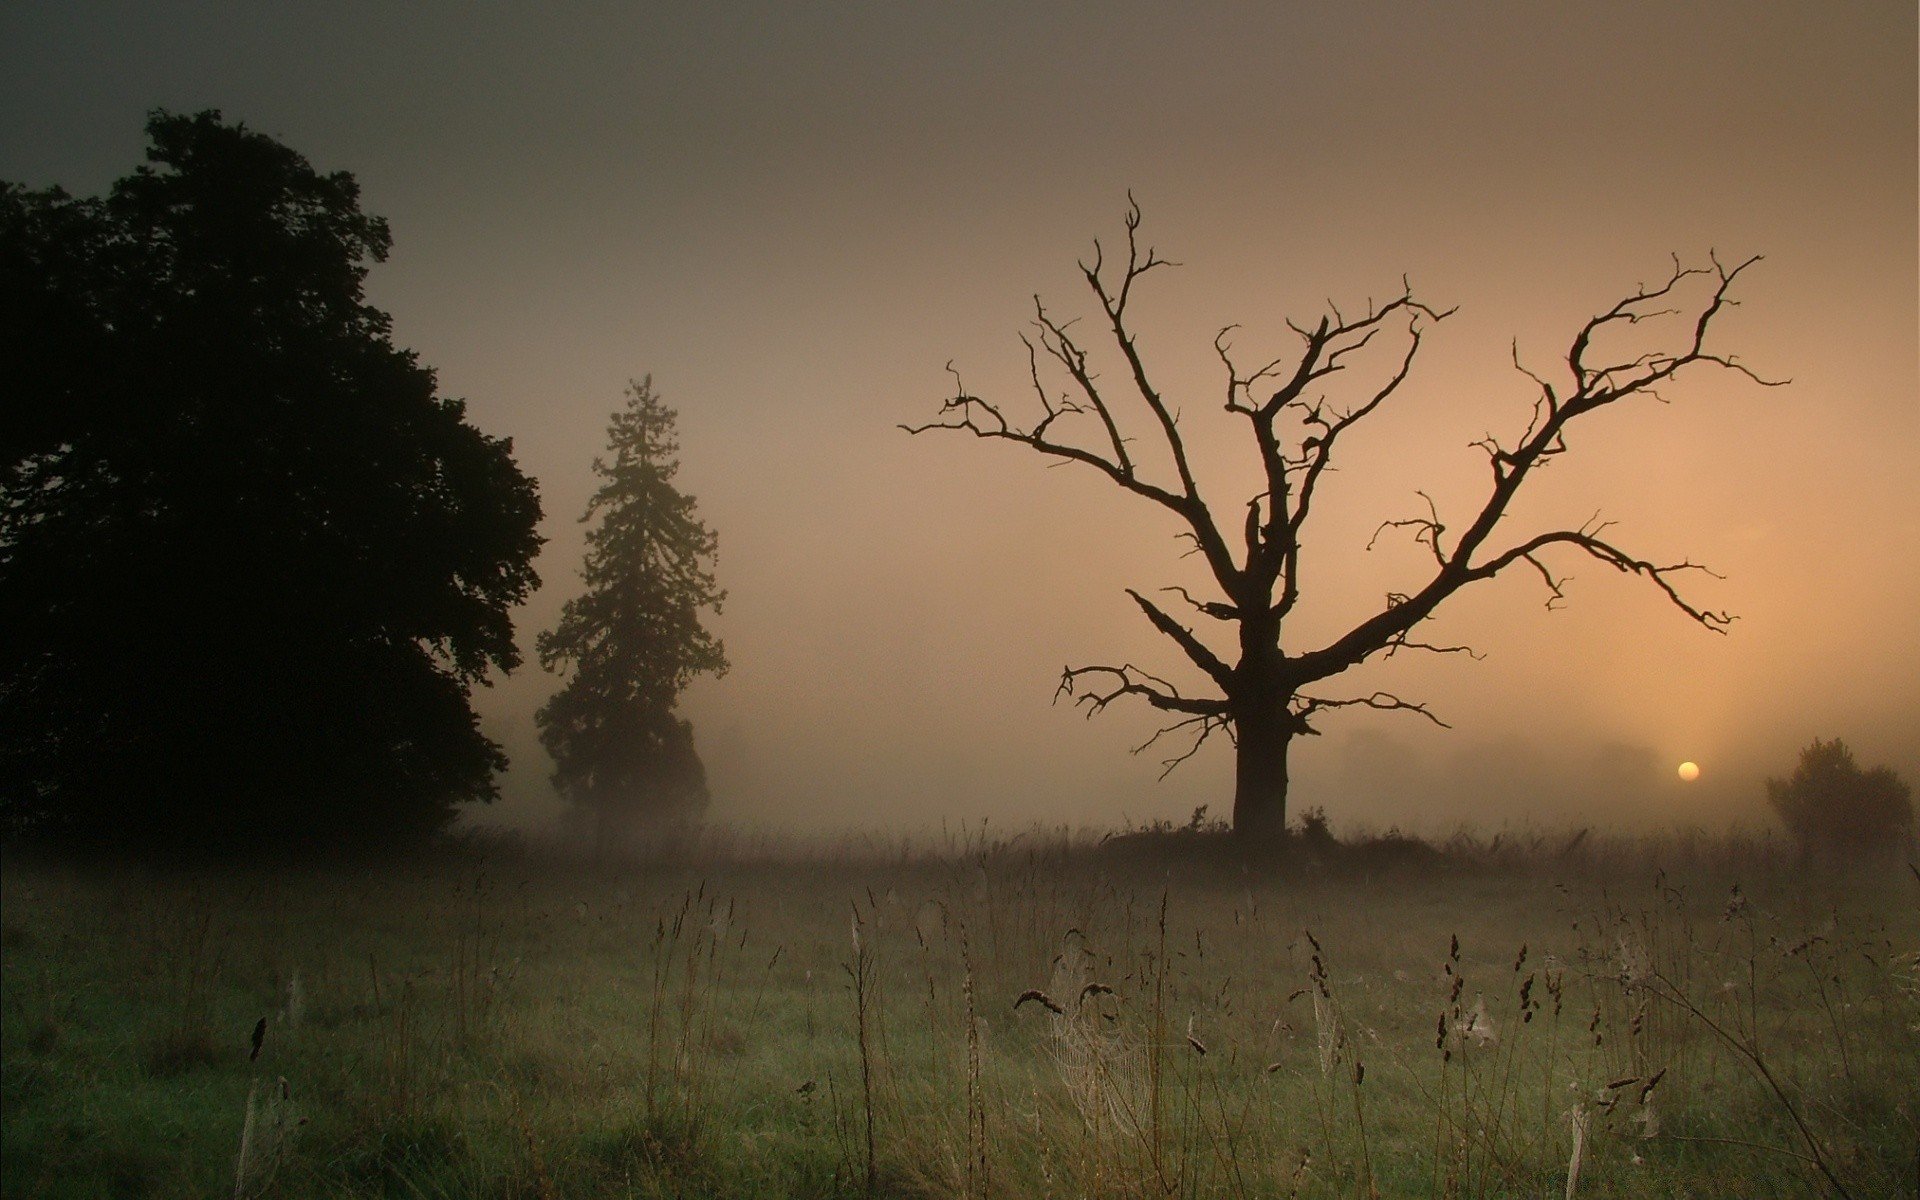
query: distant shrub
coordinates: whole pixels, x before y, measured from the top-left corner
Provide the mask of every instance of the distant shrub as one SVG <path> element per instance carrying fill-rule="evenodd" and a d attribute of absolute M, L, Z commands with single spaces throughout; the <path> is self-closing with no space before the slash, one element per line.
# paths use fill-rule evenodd
<path fill-rule="evenodd" d="M 1301 815 L 1298 828 L 1293 835 L 1301 848 L 1315 853 L 1326 854 L 1336 849 L 1338 844 L 1331 830 L 1330 822 L 1323 807 L 1317 806 L 1306 809 Z"/>
<path fill-rule="evenodd" d="M 1891 769 L 1883 766 L 1862 771 L 1849 748 L 1840 739 L 1824 742 L 1816 739 L 1802 754 L 1794 773 L 1787 780 L 1769 779 L 1766 784 L 1768 798 L 1804 854 L 1830 856 L 1886 853 L 1900 846 L 1910 834 L 1915 817 L 1909 786 Z"/>

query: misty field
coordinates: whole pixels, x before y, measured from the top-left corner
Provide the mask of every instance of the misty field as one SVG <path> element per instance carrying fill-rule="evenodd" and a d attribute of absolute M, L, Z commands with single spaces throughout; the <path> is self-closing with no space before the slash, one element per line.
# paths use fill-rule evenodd
<path fill-rule="evenodd" d="M 6 1196 L 108 1196 L 1695 1196 L 1904 1195 L 1920 1186 L 1920 882 L 1904 864 L 1846 880 L 1806 877 L 1752 844 L 1702 841 L 1503 853 L 1484 844 L 1442 863 L 1409 854 L 1261 870 L 1188 842 L 1097 848 L 1034 837 L 785 861 L 737 853 L 692 866 L 575 867 L 507 853 L 376 869 L 211 875 L 127 868 L 83 870 L 9 856 L 4 876 L 4 1188 Z"/>

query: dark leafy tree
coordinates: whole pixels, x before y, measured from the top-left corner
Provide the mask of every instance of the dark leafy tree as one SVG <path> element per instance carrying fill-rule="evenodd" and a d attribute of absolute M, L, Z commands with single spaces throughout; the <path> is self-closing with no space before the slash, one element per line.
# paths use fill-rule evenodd
<path fill-rule="evenodd" d="M 1794 773 L 1786 780 L 1770 779 L 1765 783 L 1769 801 L 1806 856 L 1843 860 L 1888 854 L 1905 846 L 1911 835 L 1915 815 L 1909 786 L 1885 765 L 1862 771 L 1849 748 L 1839 739 L 1823 742 L 1817 739 L 1802 752 Z"/>
<path fill-rule="evenodd" d="M 725 597 L 712 572 L 717 537 L 696 515 L 694 500 L 673 485 L 679 467 L 675 412 L 663 403 L 648 379 L 630 385 L 625 406 L 613 415 L 608 432 L 610 457 L 594 460 L 601 483 L 581 519 L 590 523 L 583 576 L 587 591 L 565 604 L 558 626 L 538 638 L 539 659 L 548 670 L 572 671 L 564 686 L 537 714 L 543 743 L 557 764 L 554 786 L 593 817 L 603 846 L 638 832 L 683 826 L 700 815 L 708 799 L 704 768 L 694 747 L 690 723 L 674 712 L 682 691 L 700 673 L 724 674 L 728 666 L 722 646 L 700 623 L 703 608 L 719 612 Z"/>
<path fill-rule="evenodd" d="M 460 400 L 439 396 L 434 373 L 391 342 L 389 317 L 364 301 L 363 279 L 390 248 L 386 222 L 363 212 L 352 175 L 318 173 L 294 150 L 212 113 L 153 113 L 147 162 L 98 199 L 7 186 L 0 193 L 0 385 L 0 791 L 8 824 L 146 843 L 391 843 L 443 827 L 460 803 L 491 798 L 504 755 L 478 728 L 469 693 L 492 670 L 517 666 L 509 612 L 536 585 L 537 489 L 513 462 L 510 443 L 474 429 Z"/>
<path fill-rule="evenodd" d="M 1467 648 L 1421 641 L 1417 630 L 1452 594 L 1513 568 L 1531 569 L 1544 581 L 1550 607 L 1562 600 L 1564 576 L 1548 563 L 1554 551 L 1573 551 L 1647 580 L 1685 615 L 1711 631 L 1724 631 L 1732 617 L 1693 605 L 1676 588 L 1675 576 L 1702 568 L 1689 562 L 1659 564 L 1618 547 L 1600 522 L 1500 539 L 1509 504 L 1530 477 L 1568 449 L 1568 429 L 1590 413 L 1639 397 L 1653 397 L 1682 371 L 1700 364 L 1728 369 L 1764 383 L 1733 359 L 1707 349 L 1708 327 L 1727 306 L 1734 280 L 1754 262 L 1675 269 L 1658 286 L 1643 286 L 1583 325 L 1572 340 L 1559 381 L 1527 373 L 1537 391 L 1530 421 L 1513 440 L 1480 439 L 1490 473 L 1484 499 L 1462 518 L 1446 522 L 1430 500 L 1424 514 L 1382 524 L 1410 536 L 1432 554 L 1431 570 L 1324 644 L 1299 646 L 1285 635 L 1307 583 L 1302 554 L 1306 527 L 1337 452 L 1362 422 L 1390 405 L 1408 378 L 1425 334 L 1448 315 L 1416 299 L 1410 290 L 1356 315 L 1334 309 L 1309 325 L 1288 324 L 1301 343 L 1297 352 L 1247 368 L 1230 351 L 1231 326 L 1215 338 L 1225 412 L 1243 420 L 1261 481 L 1258 492 L 1238 503 L 1228 524 L 1204 496 L 1179 421 L 1184 405 L 1156 388 L 1128 319 L 1138 283 L 1155 269 L 1174 265 L 1138 243 L 1139 209 L 1126 216 L 1126 259 L 1110 265 L 1099 244 L 1081 270 L 1101 313 L 1097 324 L 1120 382 L 1112 383 L 1081 336 L 1039 302 L 1026 348 L 1037 419 L 1019 419 L 1005 403 L 970 394 L 959 381 L 934 423 L 902 427 L 911 433 L 948 429 L 1023 446 L 1049 459 L 1084 466 L 1132 497 L 1173 515 L 1219 592 L 1197 598 L 1182 587 L 1162 590 L 1227 633 L 1225 649 L 1138 590 L 1128 593 L 1153 628 L 1172 642 L 1204 681 L 1204 691 L 1188 690 L 1128 663 L 1065 669 L 1058 690 L 1096 713 L 1121 697 L 1136 697 L 1173 718 L 1155 737 L 1191 733 L 1192 741 L 1165 764 L 1170 771 L 1219 730 L 1234 739 L 1237 755 L 1233 824 L 1239 834 L 1270 837 L 1286 830 L 1289 746 L 1324 712 L 1356 707 L 1412 713 L 1440 723 L 1425 705 L 1387 693 L 1329 695 L 1320 685 L 1365 662 L 1403 652 L 1468 653 Z"/>

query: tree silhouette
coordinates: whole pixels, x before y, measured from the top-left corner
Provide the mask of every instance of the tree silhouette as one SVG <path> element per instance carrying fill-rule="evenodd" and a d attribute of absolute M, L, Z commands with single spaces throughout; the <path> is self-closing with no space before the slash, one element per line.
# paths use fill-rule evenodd
<path fill-rule="evenodd" d="M 99 198 L 0 188 L 0 340 L 7 394 L 0 431 L 0 799 L 8 824 L 143 842 L 389 843 L 441 828 L 463 802 L 491 798 L 504 755 L 478 729 L 469 690 L 490 672 L 517 666 L 509 612 L 536 584 L 538 497 L 504 441 L 477 431 L 411 352 L 393 346 L 388 315 L 364 302 L 363 279 L 391 244 L 386 222 L 362 212 L 352 175 L 317 173 L 298 152 L 209 111 L 192 116 L 152 113 L 147 163 Z"/>
<path fill-rule="evenodd" d="M 1447 524 L 1429 499 L 1425 514 L 1384 522 L 1376 536 L 1396 529 L 1431 552 L 1432 571 L 1324 644 L 1294 649 L 1283 635 L 1303 591 L 1303 534 L 1337 451 L 1357 425 L 1389 405 L 1412 369 L 1426 331 L 1449 315 L 1416 299 L 1410 290 L 1352 317 L 1335 308 L 1308 326 L 1289 323 L 1301 349 L 1248 370 L 1232 358 L 1228 327 L 1216 337 L 1226 412 L 1244 419 L 1263 483 L 1226 526 L 1203 496 L 1180 425 L 1181 406 L 1156 389 L 1127 318 L 1137 285 L 1150 271 L 1174 265 L 1138 243 L 1139 208 L 1129 205 L 1125 261 L 1110 268 L 1100 244 L 1080 269 L 1100 309 L 1102 330 L 1124 383 L 1106 384 L 1090 349 L 1036 298 L 1033 337 L 1023 335 L 1038 419 L 1023 425 L 1004 403 L 970 394 L 954 372 L 955 391 L 933 423 L 901 427 L 912 433 L 949 429 L 1021 445 L 1052 460 L 1089 467 L 1126 493 L 1174 515 L 1220 591 L 1216 598 L 1196 597 L 1183 588 L 1163 589 L 1203 618 L 1229 628 L 1234 648 L 1223 651 L 1139 590 L 1127 592 L 1155 630 L 1173 642 L 1214 693 L 1193 694 L 1130 663 L 1067 668 L 1057 691 L 1096 712 L 1129 695 L 1177 718 L 1139 749 L 1184 732 L 1194 740 L 1164 764 L 1170 771 L 1220 730 L 1237 746 L 1233 828 L 1245 836 L 1277 836 L 1286 830 L 1289 748 L 1319 714 L 1351 707 L 1407 712 L 1441 723 L 1425 705 L 1384 692 L 1338 697 L 1316 686 L 1368 660 L 1404 652 L 1469 653 L 1468 648 L 1419 641 L 1415 631 L 1453 593 L 1514 567 L 1531 568 L 1544 581 L 1550 607 L 1563 599 L 1563 577 L 1547 564 L 1546 553 L 1564 547 L 1650 581 L 1680 611 L 1709 630 L 1722 632 L 1732 617 L 1694 606 L 1676 590 L 1673 576 L 1702 568 L 1687 561 L 1663 566 L 1618 548 L 1598 522 L 1497 543 L 1494 537 L 1515 494 L 1536 471 L 1567 450 L 1567 428 L 1584 415 L 1637 396 L 1652 396 L 1685 367 L 1707 363 L 1762 381 L 1734 360 L 1706 349 L 1708 327 L 1727 305 L 1734 280 L 1755 261 L 1673 270 L 1662 284 L 1639 289 L 1580 327 L 1565 358 L 1566 378 L 1559 385 L 1527 372 L 1538 391 L 1528 426 L 1511 443 L 1481 438 L 1490 476 L 1485 497 L 1462 523 Z M 1618 345 L 1664 320 L 1680 326 L 1675 348 Z M 1350 369 L 1368 362 L 1380 367 L 1377 380 L 1336 396 Z M 1706 294 L 1687 304 L 1690 286 Z"/>
<path fill-rule="evenodd" d="M 602 482 L 580 520 L 599 522 L 587 532 L 583 595 L 567 602 L 556 627 L 538 638 L 539 659 L 548 670 L 572 670 L 571 677 L 537 714 L 543 743 L 556 763 L 555 788 L 594 816 L 602 848 L 637 830 L 680 826 L 698 816 L 708 800 L 705 776 L 688 721 L 673 715 L 679 696 L 695 676 L 727 671 L 723 648 L 701 624 L 701 609 L 719 612 L 725 597 L 711 571 L 717 536 L 696 516 L 694 499 L 673 486 L 678 469 L 676 415 L 654 392 L 650 377 L 629 386 L 625 407 L 613 415 L 608 432 L 610 458 L 597 458 L 592 466 Z"/>
<path fill-rule="evenodd" d="M 1824 742 L 1817 739 L 1803 751 L 1794 772 L 1787 780 L 1769 779 L 1765 782 L 1769 801 L 1801 848 L 1803 856 L 1823 856 L 1837 860 L 1881 855 L 1900 849 L 1910 835 L 1915 816 L 1909 786 L 1885 765 L 1864 771 L 1856 763 L 1851 751 L 1840 739 Z"/>

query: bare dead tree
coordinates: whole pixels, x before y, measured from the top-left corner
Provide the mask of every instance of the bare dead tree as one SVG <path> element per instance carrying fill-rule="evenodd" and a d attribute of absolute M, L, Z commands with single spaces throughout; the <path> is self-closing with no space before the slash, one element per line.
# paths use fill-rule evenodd
<path fill-rule="evenodd" d="M 1450 526 L 1423 492 L 1427 514 L 1384 522 L 1374 536 L 1398 530 L 1429 550 L 1433 565 L 1426 579 L 1322 646 L 1292 652 L 1283 643 L 1284 626 L 1300 599 L 1302 536 L 1320 486 L 1348 432 L 1388 404 L 1407 380 L 1427 330 L 1450 315 L 1417 300 L 1404 282 L 1399 296 L 1352 318 L 1333 307 L 1310 327 L 1286 322 L 1302 343 L 1298 352 L 1247 371 L 1232 360 L 1226 328 L 1214 340 L 1225 374 L 1224 411 L 1245 418 L 1262 466 L 1264 489 L 1243 503 L 1239 530 L 1224 528 L 1199 489 L 1175 408 L 1153 384 L 1128 323 L 1128 308 L 1141 278 L 1172 263 L 1139 243 L 1140 209 L 1128 199 L 1125 263 L 1109 266 L 1099 241 L 1082 269 L 1126 378 L 1119 390 L 1103 385 L 1086 348 L 1036 297 L 1033 335 L 1022 334 L 1039 419 L 1023 426 L 999 403 L 969 393 L 949 363 L 956 389 L 932 423 L 900 426 L 911 434 L 947 429 L 1018 444 L 1058 462 L 1083 464 L 1124 491 L 1174 514 L 1220 590 L 1220 599 L 1197 598 L 1183 588 L 1165 588 L 1201 617 L 1231 627 L 1239 644 L 1235 662 L 1139 590 L 1127 591 L 1153 628 L 1175 644 L 1218 694 L 1194 696 L 1130 663 L 1064 668 L 1057 692 L 1096 713 L 1122 697 L 1137 697 L 1173 719 L 1139 750 L 1176 735 L 1192 739 L 1164 763 L 1168 770 L 1189 758 L 1217 731 L 1229 735 L 1237 752 L 1233 829 L 1244 836 L 1274 836 L 1285 832 L 1289 746 L 1321 712 L 1350 707 L 1407 712 L 1444 725 L 1426 705 L 1385 692 L 1345 697 L 1322 695 L 1315 687 L 1372 658 L 1407 651 L 1472 654 L 1467 647 L 1422 642 L 1412 635 L 1448 596 L 1515 566 L 1538 573 L 1552 608 L 1562 600 L 1565 576 L 1549 565 L 1545 554 L 1563 547 L 1647 580 L 1686 616 L 1711 632 L 1723 633 L 1734 617 L 1687 601 L 1674 577 L 1707 569 L 1688 560 L 1664 565 L 1638 557 L 1609 540 L 1605 522 L 1549 531 L 1506 543 L 1493 540 L 1511 501 L 1532 473 L 1567 450 L 1566 429 L 1575 419 L 1633 396 L 1650 396 L 1690 365 L 1709 364 L 1774 387 L 1735 359 L 1706 349 L 1710 324 L 1728 306 L 1733 283 L 1758 257 L 1731 266 L 1685 267 L 1676 259 L 1664 283 L 1639 288 L 1580 327 L 1565 358 L 1566 379 L 1558 385 L 1513 362 L 1539 388 L 1526 429 L 1511 442 L 1480 438 L 1490 475 L 1486 497 L 1462 526 Z M 1325 388 L 1377 339 L 1401 343 L 1383 380 L 1337 408 Z M 1594 345 L 1658 317 L 1680 323 L 1679 347 L 1609 356 Z M 1161 460 L 1151 475 L 1140 462 L 1143 443 Z M 1064 391 L 1055 393 L 1046 381 L 1063 374 Z M 1150 432 L 1145 443 L 1129 430 L 1143 423 Z"/>

